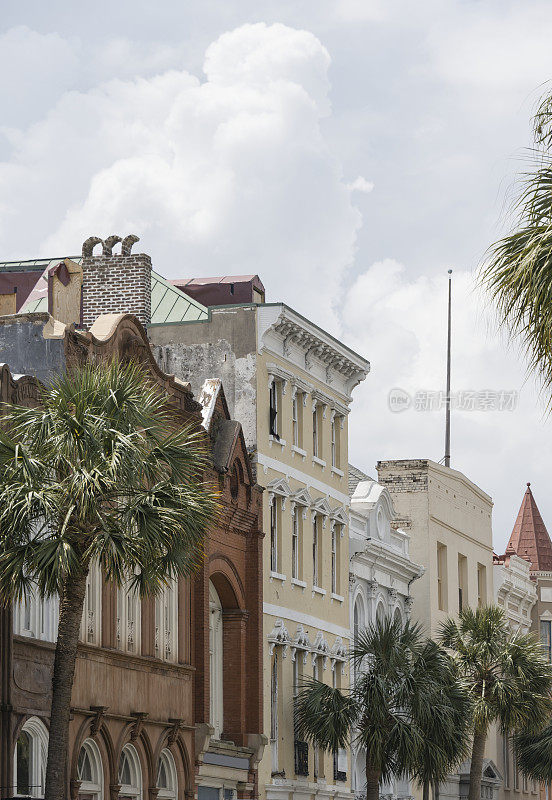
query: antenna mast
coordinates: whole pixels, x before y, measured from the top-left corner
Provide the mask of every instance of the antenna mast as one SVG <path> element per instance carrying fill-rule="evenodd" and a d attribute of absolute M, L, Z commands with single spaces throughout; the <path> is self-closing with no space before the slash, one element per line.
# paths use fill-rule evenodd
<path fill-rule="evenodd" d="M 450 391 L 451 369 L 451 282 L 452 268 L 447 271 L 449 276 L 448 283 L 448 327 L 447 350 L 447 368 L 446 391 L 446 399 L 445 403 L 446 413 L 445 446 L 444 465 L 450 468 Z"/>

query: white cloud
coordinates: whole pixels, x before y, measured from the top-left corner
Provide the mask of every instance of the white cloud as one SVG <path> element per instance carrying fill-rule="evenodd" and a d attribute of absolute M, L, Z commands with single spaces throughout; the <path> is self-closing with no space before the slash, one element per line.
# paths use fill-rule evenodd
<path fill-rule="evenodd" d="M 319 122 L 329 112 L 328 53 L 313 34 L 279 25 L 254 24 L 224 34 L 208 48 L 205 60 L 205 82 L 183 70 L 173 70 L 148 78 L 107 81 L 87 91 L 66 92 L 43 120 L 12 134 L 14 159 L 0 166 L 0 204 L 6 208 L 0 232 L 4 257 L 27 255 L 78 252 L 81 242 L 90 234 L 138 232 L 144 248 L 153 255 L 156 267 L 169 276 L 258 272 L 267 279 L 269 296 L 294 303 L 300 297 L 302 309 L 329 327 L 337 325 L 331 308 L 345 268 L 353 262 L 356 233 L 362 218 L 353 205 L 339 165 L 326 145 Z"/>
<path fill-rule="evenodd" d="M 346 295 L 343 311 L 343 337 L 357 350 L 372 359 L 372 372 L 356 391 L 350 430 L 351 460 L 374 474 L 376 460 L 390 458 L 429 458 L 438 461 L 444 453 L 444 410 L 415 410 L 414 406 L 399 414 L 389 409 L 390 389 L 401 388 L 414 399 L 417 393 L 443 391 L 445 387 L 446 359 L 447 274 L 431 277 L 409 278 L 403 265 L 389 259 L 374 264 L 356 279 Z M 511 517 L 521 499 L 520 468 L 529 481 L 545 467 L 547 457 L 540 446 L 547 424 L 533 382 L 525 380 L 524 365 L 499 337 L 491 333 L 490 318 L 483 299 L 476 287 L 473 274 L 456 270 L 453 274 L 453 329 L 452 392 L 512 391 L 519 394 L 515 410 L 454 410 L 452 414 L 452 466 L 463 472 L 494 497 L 510 498 L 508 504 L 502 502 L 495 512 L 495 543 L 498 550 L 505 545 L 514 521 Z M 531 453 L 530 463 L 519 463 L 521 453 Z M 423 405 L 425 396 L 418 394 Z"/>
<path fill-rule="evenodd" d="M 352 191 L 355 191 L 363 193 L 370 193 L 374 188 L 374 183 L 359 175 L 355 180 L 348 184 L 348 188 Z"/>

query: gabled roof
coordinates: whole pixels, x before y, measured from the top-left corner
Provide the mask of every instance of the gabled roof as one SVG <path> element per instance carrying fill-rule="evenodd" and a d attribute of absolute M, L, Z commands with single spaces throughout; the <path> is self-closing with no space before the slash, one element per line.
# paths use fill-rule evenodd
<path fill-rule="evenodd" d="M 196 321 L 209 318 L 209 314 L 207 308 L 172 284 L 169 280 L 152 271 L 151 276 L 151 322 L 156 324 L 163 323 Z M 36 285 L 21 309 L 20 313 L 48 312 L 47 287 L 47 276 L 49 268 L 64 260 L 59 258 L 27 261 L 0 262 L 0 274 L 36 272 Z M 83 258 L 79 257 L 70 257 L 71 261 L 80 264 Z"/>
<path fill-rule="evenodd" d="M 521 505 L 506 551 L 506 555 L 513 553 L 531 563 L 531 571 L 552 571 L 552 544 L 551 540 L 528 483 Z"/>

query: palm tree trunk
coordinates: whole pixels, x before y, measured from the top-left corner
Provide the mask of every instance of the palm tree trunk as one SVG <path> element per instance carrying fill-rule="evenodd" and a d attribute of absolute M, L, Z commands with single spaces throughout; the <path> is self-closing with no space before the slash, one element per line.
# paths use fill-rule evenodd
<path fill-rule="evenodd" d="M 487 733 L 486 730 L 481 732 L 475 732 L 473 741 L 470 772 L 470 779 L 468 800 L 481 800 L 481 792 L 482 770 Z"/>
<path fill-rule="evenodd" d="M 75 667 L 80 624 L 82 619 L 87 573 L 84 572 L 65 586 L 60 605 L 58 633 L 55 654 L 52 684 L 52 699 L 49 734 L 48 757 L 46 775 L 45 800 L 65 800 L 66 792 L 68 745 L 71 698 Z"/>
<path fill-rule="evenodd" d="M 373 768 L 369 760 L 368 754 L 366 757 L 366 800 L 379 800 L 379 786 L 381 774 L 379 770 Z"/>
<path fill-rule="evenodd" d="M 422 796 L 422 800 L 429 800 L 430 794 L 430 785 L 428 781 L 426 779 L 423 784 Z"/>

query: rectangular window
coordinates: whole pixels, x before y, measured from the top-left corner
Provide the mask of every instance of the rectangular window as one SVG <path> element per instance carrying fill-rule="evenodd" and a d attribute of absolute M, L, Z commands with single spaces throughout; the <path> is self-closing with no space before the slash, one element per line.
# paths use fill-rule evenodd
<path fill-rule="evenodd" d="M 300 530 L 300 521 L 299 517 L 300 513 L 299 509 L 295 507 L 293 515 L 292 544 L 292 578 L 299 579 L 300 577 Z"/>
<path fill-rule="evenodd" d="M 486 579 L 486 566 L 479 564 L 477 566 L 477 575 L 478 597 L 478 606 L 480 607 L 486 604 L 487 600 Z"/>
<path fill-rule="evenodd" d="M 507 735 L 503 734 L 502 738 L 503 752 L 503 769 L 504 787 L 509 789 L 510 785 L 510 760 L 509 739 Z"/>
<path fill-rule="evenodd" d="M 312 416 L 313 438 L 313 455 L 319 458 L 319 445 L 318 422 L 318 407 L 316 404 L 313 408 Z"/>
<path fill-rule="evenodd" d="M 298 397 L 296 392 L 292 399 L 292 422 L 293 438 L 292 436 L 293 443 L 296 447 L 300 447 L 299 440 L 299 420 L 298 401 Z"/>
<path fill-rule="evenodd" d="M 319 544 L 319 535 L 317 515 L 313 515 L 313 586 L 319 586 L 319 563 L 320 559 Z"/>
<path fill-rule="evenodd" d="M 314 763 L 314 779 L 318 778 L 320 775 L 320 751 L 318 747 L 314 745 L 313 749 Z M 313 680 L 320 680 L 319 671 L 319 657 L 315 656 L 313 664 Z"/>
<path fill-rule="evenodd" d="M 272 761 L 272 773 L 278 772 L 278 655 L 274 653 L 271 672 L 271 692 L 270 696 L 271 700 L 271 722 L 270 733 Z"/>
<path fill-rule="evenodd" d="M 332 414 L 331 423 L 331 450 L 332 466 L 337 468 L 337 431 L 336 416 Z"/>
<path fill-rule="evenodd" d="M 278 395 L 279 393 L 278 381 L 273 380 L 270 387 L 269 400 L 269 434 L 278 439 L 280 438 L 279 401 Z"/>
<path fill-rule="evenodd" d="M 513 770 L 514 786 L 514 790 L 519 790 L 519 772 L 516 753 L 514 748 L 512 752 L 513 758 Z"/>
<path fill-rule="evenodd" d="M 271 556 L 271 571 L 278 573 L 279 569 L 278 548 L 279 548 L 278 535 L 278 506 L 277 508 L 278 501 L 275 496 L 270 506 L 270 540 L 271 548 L 270 552 Z"/>
<path fill-rule="evenodd" d="M 461 612 L 464 607 L 468 605 L 467 587 L 467 558 L 459 553 L 458 558 L 458 587 L 459 599 L 458 597 L 459 612 Z"/>
<path fill-rule="evenodd" d="M 337 537 L 336 526 L 333 526 L 331 534 L 331 592 L 338 595 L 338 564 L 337 541 Z"/>
<path fill-rule="evenodd" d="M 540 620 L 540 634 L 541 642 L 547 658 L 549 662 L 552 661 L 552 622 L 548 620 Z"/>
<path fill-rule="evenodd" d="M 446 611 L 448 610 L 448 597 L 447 574 L 447 550 L 446 546 L 440 543 L 437 543 L 437 578 L 438 606 L 439 610 Z"/>

